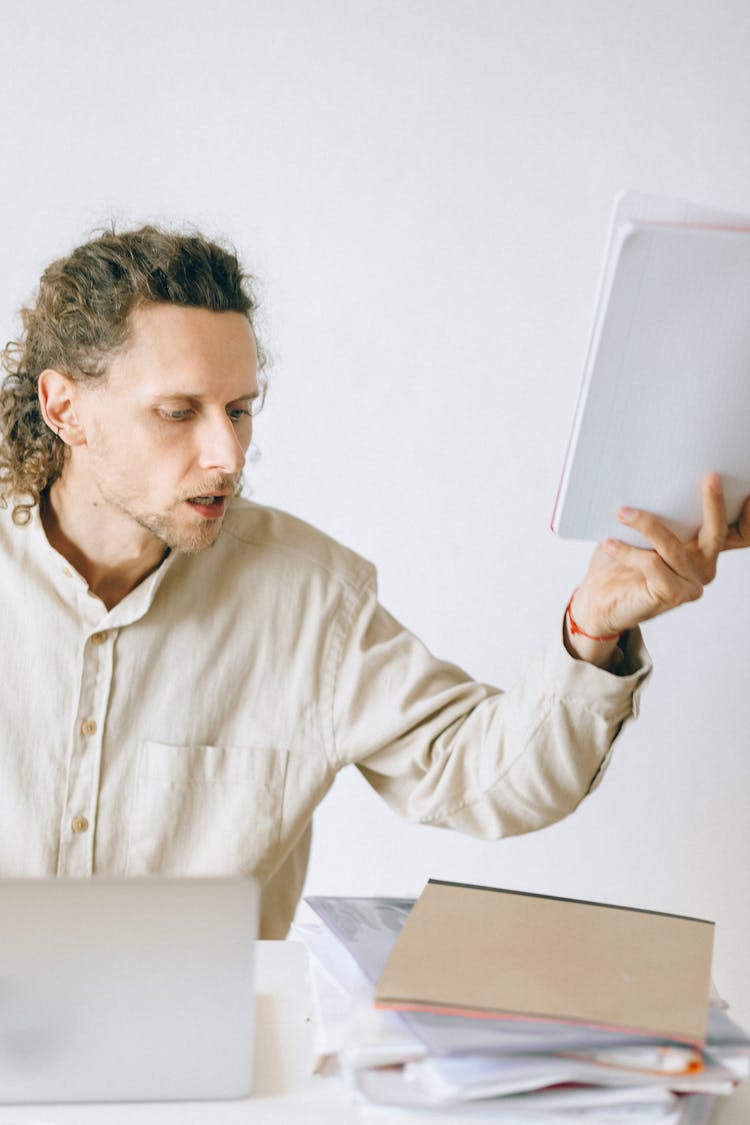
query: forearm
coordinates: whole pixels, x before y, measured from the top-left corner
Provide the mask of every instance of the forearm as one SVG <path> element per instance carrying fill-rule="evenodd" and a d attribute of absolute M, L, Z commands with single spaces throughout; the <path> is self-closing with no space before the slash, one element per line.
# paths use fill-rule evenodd
<path fill-rule="evenodd" d="M 613 742 L 625 722 L 637 712 L 638 696 L 651 666 L 637 629 L 624 638 L 620 674 L 615 676 L 574 658 L 566 651 L 561 635 L 549 644 L 510 691 L 491 694 L 460 713 L 461 697 L 475 692 L 480 685 L 455 686 L 448 713 L 440 707 L 389 744 L 355 758 L 371 785 L 401 814 L 414 821 L 448 827 L 490 839 L 539 829 L 569 814 L 602 777 L 608 763 Z"/>

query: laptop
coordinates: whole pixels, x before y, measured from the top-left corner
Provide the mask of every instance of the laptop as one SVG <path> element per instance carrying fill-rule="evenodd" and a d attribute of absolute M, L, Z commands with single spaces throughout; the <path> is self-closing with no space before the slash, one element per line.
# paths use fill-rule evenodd
<path fill-rule="evenodd" d="M 251 1088 L 254 1009 L 253 963 L 259 913 L 259 889 L 254 879 L 95 878 L 65 879 L 0 880 L 0 1103 L 222 1099 L 246 1097 Z"/>

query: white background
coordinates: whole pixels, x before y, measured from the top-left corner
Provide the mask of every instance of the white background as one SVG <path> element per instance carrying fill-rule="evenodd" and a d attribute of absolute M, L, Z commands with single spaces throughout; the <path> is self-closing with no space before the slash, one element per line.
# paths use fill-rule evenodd
<path fill-rule="evenodd" d="M 189 223 L 234 242 L 259 283 L 262 338 L 273 359 L 269 399 L 255 434 L 262 454 L 249 473 L 255 498 L 302 515 L 378 563 L 383 601 L 436 651 L 482 679 L 508 686 L 559 624 L 566 599 L 585 569 L 590 547 L 556 540 L 548 527 L 584 358 L 610 208 L 619 189 L 635 188 L 750 213 L 750 3 L 734 0 L 308 0 L 179 2 L 0 1 L 0 249 L 0 325 L 4 339 L 16 329 L 13 312 L 31 293 L 42 266 L 107 221 Z M 750 919 L 750 852 L 747 650 L 749 556 L 723 559 L 718 580 L 702 601 L 646 627 L 656 670 L 637 723 L 627 728 L 604 785 L 569 820 L 535 835 L 492 844 L 401 823 L 353 771 L 341 777 L 319 812 L 308 890 L 321 893 L 417 893 L 429 875 L 639 905 L 717 920 L 716 982 L 741 1013 L 750 1014 L 750 977 L 745 965 Z"/>

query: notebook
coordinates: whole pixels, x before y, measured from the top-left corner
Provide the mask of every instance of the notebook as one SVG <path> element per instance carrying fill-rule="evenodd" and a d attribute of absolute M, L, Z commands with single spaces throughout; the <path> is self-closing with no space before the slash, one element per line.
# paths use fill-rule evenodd
<path fill-rule="evenodd" d="M 648 1038 L 702 1046 L 706 1034 L 714 926 L 709 921 L 651 911 L 430 879 L 405 922 L 376 987 L 376 1005 L 406 1011 L 500 1020 L 556 1021 L 625 1032 L 639 1039 Z"/>
<path fill-rule="evenodd" d="M 745 433 L 750 401 L 750 218 L 710 210 L 690 204 L 628 192 L 616 202 L 578 404 L 551 525 L 561 537 L 598 541 L 609 536 L 643 546 L 642 537 L 616 520 L 617 508 L 626 505 L 655 512 L 683 540 L 690 538 L 701 524 L 701 477 L 716 470 L 723 478 L 729 521 L 735 521 L 750 489 L 750 444 Z"/>
<path fill-rule="evenodd" d="M 258 887 L 253 879 L 94 879 L 86 880 L 38 879 L 0 880 L 0 1103 L 239 1098 L 251 1092 L 254 1009 L 253 963 L 258 924 Z"/>

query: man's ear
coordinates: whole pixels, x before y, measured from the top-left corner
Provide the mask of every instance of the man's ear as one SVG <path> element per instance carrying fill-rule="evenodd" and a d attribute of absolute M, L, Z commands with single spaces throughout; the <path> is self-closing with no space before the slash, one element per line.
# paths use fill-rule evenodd
<path fill-rule="evenodd" d="M 85 445 L 85 433 L 76 408 L 78 386 L 68 375 L 53 369 L 45 369 L 38 377 L 38 395 L 41 413 L 47 425 L 69 446 Z"/>

